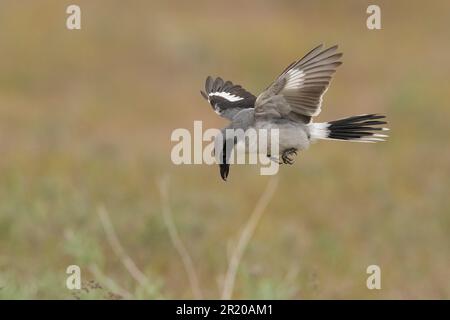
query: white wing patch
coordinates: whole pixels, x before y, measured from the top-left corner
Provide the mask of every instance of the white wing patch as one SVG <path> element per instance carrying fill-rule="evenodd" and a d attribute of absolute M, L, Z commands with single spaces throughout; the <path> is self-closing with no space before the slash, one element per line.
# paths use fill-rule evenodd
<path fill-rule="evenodd" d="M 302 70 L 296 69 L 292 69 L 287 72 L 289 76 L 288 80 L 284 88 L 286 90 L 293 90 L 301 88 L 302 85 L 305 80 L 304 78 L 305 74 Z"/>
<path fill-rule="evenodd" d="M 208 96 L 218 96 L 223 98 L 231 102 L 234 102 L 239 101 L 245 99 L 243 98 L 227 92 L 213 92 L 208 94 L 210 95 Z"/>

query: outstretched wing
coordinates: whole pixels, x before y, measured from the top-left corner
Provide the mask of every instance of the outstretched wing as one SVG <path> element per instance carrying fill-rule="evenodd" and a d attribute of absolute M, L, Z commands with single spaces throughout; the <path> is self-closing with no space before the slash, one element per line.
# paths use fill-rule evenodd
<path fill-rule="evenodd" d="M 302 121 L 309 122 L 311 118 L 318 115 L 321 110 L 323 96 L 329 86 L 333 74 L 338 66 L 342 64 L 340 60 L 342 53 L 336 53 L 338 47 L 336 46 L 323 50 L 321 45 L 312 50 L 302 58 L 288 66 L 276 80 L 265 91 L 261 93 L 256 102 L 255 111 L 255 116 L 285 117 Z"/>
<path fill-rule="evenodd" d="M 231 120 L 236 113 L 245 108 L 253 108 L 255 103 L 256 97 L 247 91 L 239 85 L 235 85 L 230 81 L 225 81 L 219 77 L 213 80 L 212 76 L 208 76 L 205 85 L 205 92 L 201 91 L 202 96 L 209 102 L 216 113 L 221 116 Z"/>

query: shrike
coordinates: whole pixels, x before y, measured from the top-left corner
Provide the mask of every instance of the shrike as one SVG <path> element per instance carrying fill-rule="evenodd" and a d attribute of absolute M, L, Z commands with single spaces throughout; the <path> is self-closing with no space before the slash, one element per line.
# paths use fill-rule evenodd
<path fill-rule="evenodd" d="M 324 50 L 322 44 L 309 52 L 302 58 L 290 64 L 272 84 L 257 97 L 240 86 L 219 77 L 215 79 L 209 76 L 206 80 L 205 92 L 201 91 L 202 96 L 207 100 L 217 114 L 232 121 L 227 127 L 221 130 L 224 137 L 226 129 L 279 129 L 279 155 L 266 154 L 273 160 L 286 164 L 293 164 L 295 155 L 300 151 L 307 149 L 311 143 L 319 139 L 332 140 L 340 140 L 372 143 L 384 140 L 387 136 L 378 132 L 389 130 L 379 126 L 387 123 L 382 120 L 385 116 L 377 114 L 365 114 L 322 123 L 314 123 L 311 119 L 321 113 L 322 99 L 338 66 L 342 65 L 341 58 L 343 53 L 337 53 L 337 45 Z M 229 171 L 229 162 L 230 152 L 227 152 L 227 145 L 234 145 L 239 141 L 235 139 L 231 140 L 224 139 L 221 148 L 221 155 L 220 172 L 222 179 L 226 181 Z"/>

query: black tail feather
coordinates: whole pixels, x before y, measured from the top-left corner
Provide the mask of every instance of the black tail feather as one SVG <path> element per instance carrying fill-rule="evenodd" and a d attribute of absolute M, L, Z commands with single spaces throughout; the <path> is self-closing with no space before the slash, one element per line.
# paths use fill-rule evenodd
<path fill-rule="evenodd" d="M 327 138 L 331 139 L 346 140 L 368 142 L 384 141 L 385 135 L 377 133 L 375 131 L 385 131 L 389 129 L 375 126 L 387 124 L 387 122 L 380 119 L 385 119 L 385 115 L 373 114 L 364 114 L 366 115 L 355 116 L 337 120 L 328 122 L 327 130 L 328 134 Z"/>

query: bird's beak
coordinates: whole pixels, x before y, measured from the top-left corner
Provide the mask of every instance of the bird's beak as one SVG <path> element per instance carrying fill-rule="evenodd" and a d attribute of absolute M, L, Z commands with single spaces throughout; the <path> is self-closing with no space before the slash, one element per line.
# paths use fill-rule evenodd
<path fill-rule="evenodd" d="M 223 180 L 226 181 L 229 173 L 229 168 L 230 166 L 231 165 L 223 163 L 225 164 L 219 164 L 220 170 L 220 174 Z"/>

